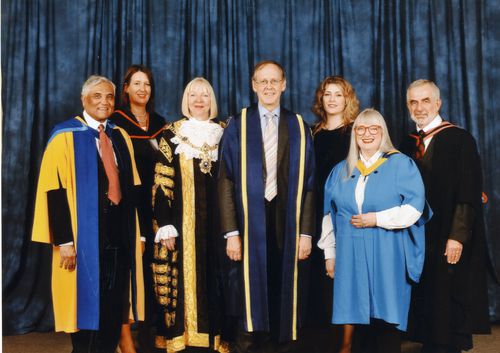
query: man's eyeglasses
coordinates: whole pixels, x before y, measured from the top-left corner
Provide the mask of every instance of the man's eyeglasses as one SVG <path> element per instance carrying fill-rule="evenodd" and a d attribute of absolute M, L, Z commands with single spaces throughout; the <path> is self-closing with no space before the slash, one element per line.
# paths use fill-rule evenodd
<path fill-rule="evenodd" d="M 355 133 L 360 136 L 364 135 L 367 130 L 371 135 L 376 135 L 379 131 L 381 128 L 381 127 L 377 125 L 365 126 L 360 125 L 355 128 Z"/>
<path fill-rule="evenodd" d="M 272 86 L 276 86 L 283 81 L 281 80 L 274 79 L 268 80 L 264 79 L 266 80 L 259 80 L 261 81 L 255 80 L 254 81 L 255 83 L 260 86 L 264 87 L 270 84 Z"/>

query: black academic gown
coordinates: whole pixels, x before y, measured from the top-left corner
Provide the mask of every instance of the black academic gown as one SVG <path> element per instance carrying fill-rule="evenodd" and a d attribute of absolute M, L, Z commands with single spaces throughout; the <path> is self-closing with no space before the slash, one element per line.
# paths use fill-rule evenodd
<path fill-rule="evenodd" d="M 424 343 L 448 346 L 464 350 L 472 347 L 471 333 L 489 333 L 488 302 L 486 280 L 486 271 L 487 257 L 481 199 L 482 187 L 482 176 L 480 160 L 474 138 L 466 131 L 457 127 L 450 127 L 433 136 L 422 160 L 417 162 L 425 184 L 427 199 L 435 215 L 426 226 L 426 249 L 424 269 L 419 283 L 414 286 L 409 317 L 408 334 L 410 338 Z M 455 265 L 448 264 L 444 255 L 446 243 L 449 238 L 460 241 L 463 245 L 463 251 L 459 262 Z M 401 145 L 401 151 L 414 158 L 416 150 L 415 140 L 408 136 Z M 457 205 L 466 205 L 472 215 L 469 231 L 463 231 L 464 216 Z"/>

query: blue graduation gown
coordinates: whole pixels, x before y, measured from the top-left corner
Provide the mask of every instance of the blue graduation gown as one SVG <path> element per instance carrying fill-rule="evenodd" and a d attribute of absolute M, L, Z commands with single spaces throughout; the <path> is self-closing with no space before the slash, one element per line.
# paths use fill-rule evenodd
<path fill-rule="evenodd" d="M 359 177 L 364 177 L 356 167 L 348 176 L 345 160 L 338 164 L 332 171 L 325 185 L 325 194 L 324 213 L 331 213 L 336 240 L 336 265 L 332 322 L 336 324 L 369 324 L 371 318 L 380 319 L 395 325 L 400 330 L 406 330 L 411 292 L 411 282 L 418 282 L 423 266 L 425 246 L 424 224 L 428 217 L 426 206 L 424 186 L 419 172 L 414 162 L 403 154 L 397 153 L 380 157 L 388 159 L 369 174 L 361 213 L 382 211 L 397 206 L 408 204 L 424 214 L 413 226 L 403 229 L 389 230 L 378 227 L 357 229 L 348 222 L 354 214 L 358 214 L 358 209 L 355 199 L 355 189 Z"/>

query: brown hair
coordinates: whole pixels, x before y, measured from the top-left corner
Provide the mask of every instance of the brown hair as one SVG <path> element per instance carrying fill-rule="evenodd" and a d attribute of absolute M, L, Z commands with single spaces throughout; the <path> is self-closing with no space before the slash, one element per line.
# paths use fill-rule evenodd
<path fill-rule="evenodd" d="M 146 106 L 146 110 L 150 113 L 154 112 L 154 82 L 152 73 L 150 69 L 144 65 L 134 64 L 129 67 L 126 72 L 124 76 L 120 97 L 121 105 L 130 108 L 130 102 L 128 93 L 126 91 L 126 86 L 130 85 L 130 81 L 133 75 L 138 72 L 143 72 L 147 76 L 150 83 L 151 89 L 151 93 L 150 98 Z"/>
<path fill-rule="evenodd" d="M 285 70 L 283 66 L 277 62 L 272 60 L 265 60 L 257 63 L 254 67 L 252 75 L 252 79 L 254 79 L 256 72 L 264 67 L 264 66 L 269 65 L 275 65 L 281 71 L 282 75 L 282 79 L 286 79 Z"/>
<path fill-rule="evenodd" d="M 354 121 L 359 112 L 359 102 L 354 89 L 350 83 L 341 76 L 327 76 L 320 84 L 317 88 L 315 93 L 315 97 L 312 108 L 312 112 L 318 117 L 318 122 L 313 130 L 313 134 L 317 133 L 320 130 L 325 128 L 327 121 L 327 116 L 323 104 L 323 98 L 327 85 L 332 84 L 338 85 L 341 89 L 346 100 L 345 109 L 343 113 L 343 124 L 345 128 Z"/>

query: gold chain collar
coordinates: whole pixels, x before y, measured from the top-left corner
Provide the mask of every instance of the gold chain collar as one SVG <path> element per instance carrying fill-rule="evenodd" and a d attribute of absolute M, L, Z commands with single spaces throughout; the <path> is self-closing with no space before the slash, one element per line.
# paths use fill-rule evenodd
<path fill-rule="evenodd" d="M 170 129 L 181 141 L 183 143 L 196 150 L 200 152 L 199 156 L 201 160 L 199 164 L 200 169 L 202 173 L 207 174 L 207 173 L 211 175 L 210 173 L 212 165 L 212 161 L 210 157 L 210 152 L 214 151 L 218 149 L 218 143 L 212 146 L 205 143 L 201 146 L 194 145 L 189 139 L 189 138 L 178 133 L 178 129 L 181 123 L 186 120 L 182 120 L 170 125 Z"/>

